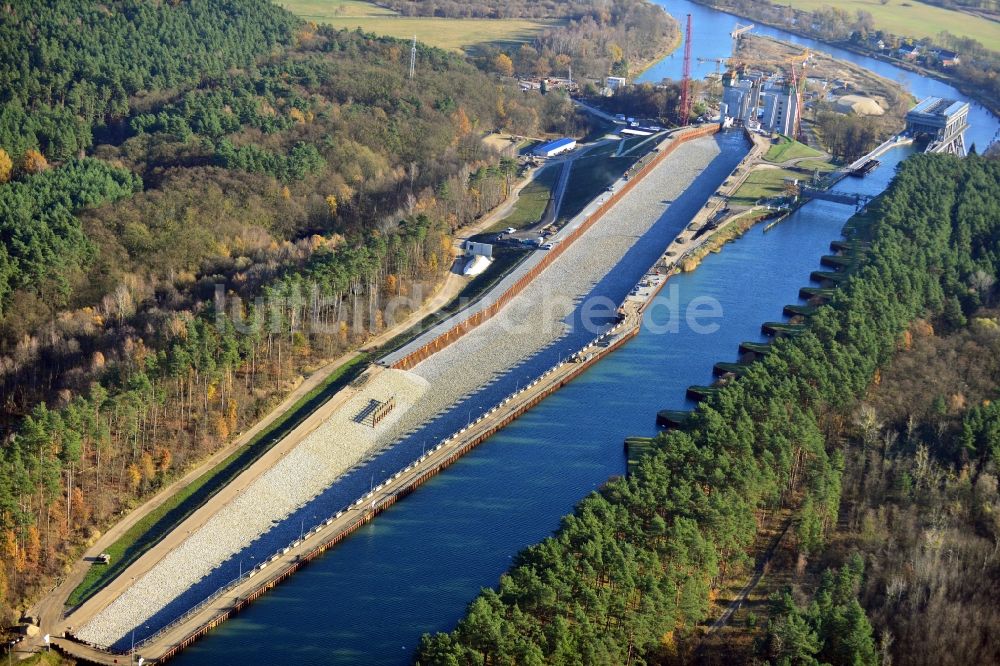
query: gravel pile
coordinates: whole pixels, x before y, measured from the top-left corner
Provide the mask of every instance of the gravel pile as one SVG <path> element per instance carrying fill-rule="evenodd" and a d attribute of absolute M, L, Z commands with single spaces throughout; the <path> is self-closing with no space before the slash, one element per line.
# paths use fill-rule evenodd
<path fill-rule="evenodd" d="M 397 370 L 385 370 L 378 373 L 333 415 L 217 512 L 76 633 L 79 638 L 100 645 L 111 645 L 126 636 L 134 626 L 141 625 L 188 588 L 272 527 L 272 521 L 279 520 L 318 494 L 344 472 L 363 458 L 372 450 L 391 441 L 393 427 L 427 390 L 429 383 L 414 374 Z M 396 406 L 375 428 L 352 421 L 372 399 L 384 400 L 395 396 Z"/>

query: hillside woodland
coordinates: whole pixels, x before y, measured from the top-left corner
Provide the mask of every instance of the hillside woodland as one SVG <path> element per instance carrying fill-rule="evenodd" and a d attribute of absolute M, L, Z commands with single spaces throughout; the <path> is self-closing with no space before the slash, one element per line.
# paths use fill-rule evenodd
<path fill-rule="evenodd" d="M 857 557 L 842 553 L 818 585 L 797 598 L 781 595 L 757 658 L 783 664 L 877 664 L 880 650 L 896 663 L 994 663 L 998 656 L 995 601 L 988 598 L 1000 580 L 996 527 L 998 448 L 996 363 L 994 318 L 954 339 L 969 353 L 936 359 L 927 351 L 906 362 L 917 320 L 937 331 L 956 331 L 995 296 L 994 281 L 1000 269 L 1000 161 L 919 154 L 903 162 L 889 190 L 853 223 L 855 267 L 827 304 L 820 306 L 797 335 L 776 339 L 769 352 L 699 405 L 684 429 L 665 432 L 627 478 L 616 478 L 580 503 L 554 536 L 522 552 L 496 588 L 482 592 L 453 632 L 424 637 L 418 656 L 420 664 L 603 664 L 670 663 L 689 659 L 698 645 L 699 625 L 712 614 L 712 599 L 722 584 L 749 571 L 748 551 L 761 527 L 790 514 L 795 543 L 806 564 L 822 561 L 842 515 L 859 532 Z M 905 363 L 929 362 L 919 383 L 880 399 L 879 385 Z M 860 456 L 851 439 L 865 432 Z M 951 638 L 969 640 L 959 649 Z"/>
<path fill-rule="evenodd" d="M 557 19 L 561 23 L 544 31 L 533 43 L 516 46 L 485 46 L 475 57 L 482 69 L 492 69 L 506 76 L 515 75 L 527 77 L 567 76 L 571 66 L 575 77 L 603 78 L 608 75 L 628 76 L 638 72 L 641 67 L 675 46 L 680 34 L 677 22 L 659 6 L 644 0 L 573 0 L 569 2 L 503 2 L 499 0 L 390 0 L 384 4 L 405 15 L 449 17 Z"/>
<path fill-rule="evenodd" d="M 576 119 L 564 95 L 524 96 L 455 55 L 419 46 L 416 78 L 408 81 L 409 47 L 390 38 L 316 27 L 263 0 L 190 0 L 156 3 L 139 0 L 27 0 L 0 7 L 0 310 L 0 626 L 73 557 L 84 542 L 147 494 L 258 418 L 306 372 L 388 325 L 380 312 L 390 297 L 422 294 L 451 263 L 451 232 L 502 201 L 517 174 L 517 163 L 483 148 L 481 133 L 499 127 L 521 134 L 574 131 Z"/>

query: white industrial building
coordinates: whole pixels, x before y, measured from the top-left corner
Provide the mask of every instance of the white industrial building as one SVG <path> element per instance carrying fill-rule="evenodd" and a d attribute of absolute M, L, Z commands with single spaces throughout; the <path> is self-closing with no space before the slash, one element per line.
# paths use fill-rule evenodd
<path fill-rule="evenodd" d="M 535 148 L 533 152 L 536 156 L 545 157 L 551 157 L 573 150 L 577 145 L 577 140 L 570 138 L 563 138 L 545 143 Z"/>
<path fill-rule="evenodd" d="M 782 78 L 774 76 L 766 77 L 761 73 L 755 72 L 741 76 L 735 72 L 728 72 L 723 78 L 724 90 L 720 116 L 724 125 L 732 124 L 794 136 L 798 122 L 798 92 Z"/>

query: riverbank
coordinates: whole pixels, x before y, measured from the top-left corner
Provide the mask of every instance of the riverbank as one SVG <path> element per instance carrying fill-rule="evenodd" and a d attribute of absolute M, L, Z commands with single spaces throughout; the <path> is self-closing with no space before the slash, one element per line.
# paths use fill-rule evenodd
<path fill-rule="evenodd" d="M 940 71 L 922 67 L 910 62 L 887 56 L 882 53 L 863 48 L 851 42 L 833 41 L 823 39 L 793 26 L 789 26 L 757 17 L 733 13 L 732 8 L 719 5 L 707 0 L 688 0 L 695 4 L 730 15 L 742 20 L 754 22 L 804 38 L 812 40 L 862 56 L 871 58 L 923 76 L 933 78 L 954 87 L 964 94 L 980 103 L 995 116 L 1000 116 L 1000 100 L 985 94 L 980 89 L 969 83 Z"/>
<path fill-rule="evenodd" d="M 640 61 L 634 73 L 630 72 L 633 80 L 638 79 L 650 69 L 665 58 L 673 54 L 683 43 L 685 26 L 678 17 L 671 15 L 678 25 L 678 30 L 676 39 L 669 45 L 664 47 L 657 55 L 649 59 Z"/>
<path fill-rule="evenodd" d="M 461 296 L 471 279 L 450 271 L 445 273 L 424 302 L 397 324 L 366 340 L 355 349 L 320 365 L 302 379 L 266 415 L 219 450 L 185 470 L 167 485 L 145 499 L 120 520 L 83 546 L 76 561 L 56 583 L 27 610 L 28 615 L 39 618 L 39 626 L 47 628 L 60 622 L 66 605 L 77 606 L 120 576 L 120 567 L 109 577 L 96 570 L 95 561 L 100 553 L 112 553 L 112 565 L 135 562 L 158 543 L 175 527 L 210 502 L 237 476 L 249 469 L 262 458 L 273 457 L 274 446 L 291 433 L 322 418 L 322 408 L 333 396 L 360 373 L 380 348 L 397 346 L 422 334 L 427 328 L 419 326 L 436 313 L 445 310 Z M 512 189 L 506 201 L 473 223 L 455 231 L 453 253 L 461 254 L 462 237 L 479 233 L 509 212 L 519 193 L 532 179 L 530 170 Z M 35 649 L 43 647 L 40 640 L 33 641 Z"/>
<path fill-rule="evenodd" d="M 655 435 L 654 413 L 661 408 L 684 408 L 684 390 L 688 385 L 708 383 L 713 362 L 734 352 L 740 341 L 758 338 L 760 321 L 775 318 L 784 303 L 793 302 L 800 286 L 843 222 L 832 223 L 831 206 L 819 201 L 765 237 L 758 227 L 720 253 L 710 255 L 697 271 L 673 276 L 647 312 L 639 335 L 453 464 L 447 473 L 433 477 L 407 498 L 291 577 L 275 594 L 265 594 L 251 608 L 220 626 L 177 657 L 178 666 L 236 663 L 258 666 L 281 662 L 293 653 L 304 662 L 367 666 L 402 666 L 408 663 L 422 633 L 452 629 L 479 588 L 495 586 L 514 553 L 549 536 L 579 499 L 626 469 L 621 443 L 626 435 Z M 732 159 L 694 186 L 668 209 L 664 238 L 680 233 L 737 161 Z M 718 300 L 725 314 L 716 333 L 689 330 L 683 320 L 687 308 L 702 305 L 705 295 Z M 629 259 L 620 269 L 642 271 L 656 257 Z M 729 132 L 717 140 L 731 152 L 742 138 Z M 440 436 L 466 425 L 467 406 Z M 681 314 L 680 332 L 668 333 L 670 311 Z M 500 397 L 516 389 L 514 377 L 501 386 Z M 367 470 L 395 469 L 376 458 Z M 361 470 L 363 492 L 369 492 L 369 471 Z M 538 363 L 558 363 L 556 349 Z M 475 420 L 479 413 L 477 400 L 468 400 Z M 420 435 L 416 435 L 415 458 L 421 454 Z"/>

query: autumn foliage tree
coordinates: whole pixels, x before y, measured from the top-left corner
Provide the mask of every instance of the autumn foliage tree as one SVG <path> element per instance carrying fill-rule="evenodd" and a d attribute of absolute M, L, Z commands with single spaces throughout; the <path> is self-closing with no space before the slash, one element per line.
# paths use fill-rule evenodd
<path fill-rule="evenodd" d="M 463 137 L 469 134 L 472 130 L 472 125 L 468 116 L 463 108 L 459 108 L 454 114 L 453 119 L 455 125 L 456 135 L 459 137 Z"/>
<path fill-rule="evenodd" d="M 109 0 L 95 10 L 79 0 L 36 1 L 34 12 L 14 11 L 0 21 L 0 51 L 16 77 L 0 75 L 0 144 L 14 157 L 18 178 L 0 187 L 0 238 L 18 240 L 0 244 L 0 565 L 7 577 L 11 606 L 25 604 L 61 571 L 93 529 L 103 530 L 137 499 L 259 419 L 300 373 L 388 325 L 381 313 L 388 296 L 427 292 L 449 263 L 453 231 L 495 205 L 510 191 L 510 175 L 495 152 L 480 142 L 473 128 L 503 126 L 518 134 L 534 135 L 573 114 L 569 100 L 519 95 L 515 85 L 486 75 L 458 54 L 421 53 L 421 81 L 401 104 L 394 91 L 402 43 L 322 26 L 305 29 L 297 46 L 291 30 L 302 22 L 267 0 L 152 3 Z M 258 296 L 275 295 L 275 325 L 237 332 L 227 317 L 217 321 L 208 282 L 223 283 L 236 317 L 254 318 Z M 137 93 L 150 93 L 139 110 L 129 107 Z M 42 55 L 30 42 L 37 33 L 46 37 Z M 122 130 L 91 133 L 99 125 Z M 79 157 L 97 140 L 92 156 Z"/>
<path fill-rule="evenodd" d="M 13 169 L 13 162 L 8 153 L 0 147 L 0 183 L 5 183 L 9 181 L 11 177 Z"/>
<path fill-rule="evenodd" d="M 26 173 L 31 174 L 39 173 L 48 168 L 48 163 L 45 157 L 38 151 L 33 149 L 25 152 L 22 162 L 22 168 Z"/>
<path fill-rule="evenodd" d="M 496 72 L 502 76 L 508 77 L 513 76 L 514 70 L 512 59 L 505 53 L 498 53 L 494 60 L 494 68 Z"/>

